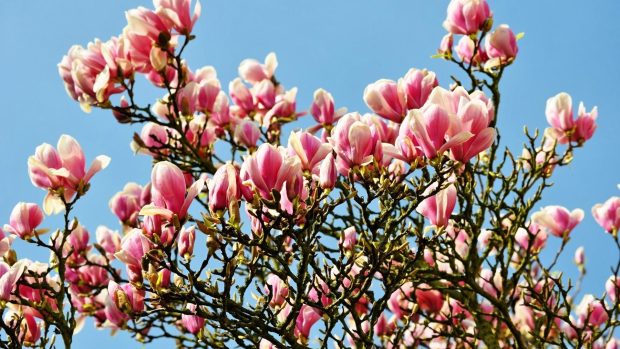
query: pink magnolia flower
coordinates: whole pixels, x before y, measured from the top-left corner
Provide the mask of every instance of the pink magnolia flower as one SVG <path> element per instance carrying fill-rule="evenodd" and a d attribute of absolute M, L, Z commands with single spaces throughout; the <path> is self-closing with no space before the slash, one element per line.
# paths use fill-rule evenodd
<path fill-rule="evenodd" d="M 400 122 L 406 114 L 407 110 L 406 92 L 403 86 L 402 80 L 398 82 L 383 79 L 368 85 L 364 91 L 364 100 L 370 109 L 380 116 L 396 122 Z"/>
<path fill-rule="evenodd" d="M 560 206 L 547 206 L 532 215 L 532 221 L 537 224 L 546 229 L 553 235 L 559 237 L 566 238 L 577 224 L 584 218 L 584 212 L 580 209 L 576 209 L 570 212 L 565 208 Z"/>
<path fill-rule="evenodd" d="M 473 65 L 478 66 L 486 62 L 488 59 L 486 52 L 483 47 L 478 47 L 475 56 L 474 52 L 476 44 L 471 38 L 467 36 L 462 36 L 455 48 L 456 53 L 461 59 L 464 63 Z"/>
<path fill-rule="evenodd" d="M 620 297 L 620 278 L 612 274 L 606 282 L 605 287 L 607 295 L 613 303 L 616 303 L 617 299 L 619 299 Z"/>
<path fill-rule="evenodd" d="M 276 55 L 272 52 L 267 55 L 265 59 L 265 63 L 263 65 L 254 59 L 247 59 L 241 62 L 239 68 L 238 67 L 239 76 L 251 84 L 255 84 L 264 80 L 268 80 L 272 78 L 277 67 L 278 63 Z"/>
<path fill-rule="evenodd" d="M 562 92 L 555 96 L 548 99 L 546 107 L 546 114 L 547 120 L 551 126 L 551 136 L 556 139 L 559 143 L 564 144 L 570 142 L 577 142 L 581 144 L 591 138 L 597 126 L 595 121 L 598 115 L 598 111 L 595 106 L 590 112 L 586 112 L 584 104 L 580 103 L 578 111 L 578 118 L 575 120 L 573 116 L 572 103 L 572 97 L 566 93 Z"/>
<path fill-rule="evenodd" d="M 71 48 L 58 65 L 59 73 L 64 82 L 66 90 L 69 96 L 80 103 L 81 108 L 86 112 L 90 112 L 92 105 L 104 105 L 108 103 L 111 95 L 123 92 L 125 88 L 119 83 L 125 78 L 131 75 L 134 69 L 127 56 L 122 38 L 113 37 L 108 42 L 95 41 L 88 44 L 86 48 L 76 45 Z"/>
<path fill-rule="evenodd" d="M 238 170 L 232 163 L 226 163 L 217 170 L 212 179 L 208 181 L 209 199 L 209 207 L 212 212 L 214 212 L 227 209 L 232 202 L 236 202 L 241 198 L 243 185 L 242 185 Z"/>
<path fill-rule="evenodd" d="M 242 119 L 239 123 L 235 125 L 234 130 L 234 138 L 236 142 L 247 148 L 252 149 L 256 148 L 257 143 L 260 137 L 260 129 L 256 123 L 248 119 Z"/>
<path fill-rule="evenodd" d="M 275 105 L 276 101 L 276 89 L 274 83 L 270 80 L 266 79 L 257 83 L 252 87 L 251 92 L 256 99 L 258 103 L 258 107 L 265 110 L 269 110 Z"/>
<path fill-rule="evenodd" d="M 346 251 L 354 250 L 353 249 L 357 242 L 357 233 L 355 227 L 347 227 L 342 233 L 340 240 L 340 246 Z"/>
<path fill-rule="evenodd" d="M 579 266 L 583 266 L 585 262 L 585 251 L 583 246 L 581 246 L 576 249 L 574 257 L 574 262 Z"/>
<path fill-rule="evenodd" d="M 298 131 L 300 132 L 291 132 L 288 143 L 289 147 L 289 153 L 294 156 L 296 155 L 299 159 L 301 164 L 301 169 L 310 173 L 318 173 L 320 163 L 332 151 L 332 145 L 324 142 L 310 133 Z"/>
<path fill-rule="evenodd" d="M 246 114 L 254 110 L 255 105 L 254 98 L 251 92 L 242 81 L 239 77 L 229 83 L 229 93 L 234 103 L 242 109 L 243 109 Z"/>
<path fill-rule="evenodd" d="M 337 172 L 335 160 L 332 152 L 329 152 L 320 164 L 319 169 L 319 184 L 321 188 L 326 189 L 330 189 L 334 188 L 337 180 Z"/>
<path fill-rule="evenodd" d="M 0 262 L 0 300 L 7 301 L 10 299 L 12 293 L 15 291 L 17 282 L 21 277 L 23 273 L 28 265 L 29 261 L 21 259 L 17 261 L 14 265 L 10 266 L 4 262 Z"/>
<path fill-rule="evenodd" d="M 37 204 L 31 203 L 19 202 L 13 209 L 10 216 L 9 223 L 10 224 L 4 225 L 4 230 L 16 235 L 25 240 L 26 240 L 38 234 L 35 229 L 40 225 L 43 220 L 43 213 Z"/>
<path fill-rule="evenodd" d="M 181 316 L 181 321 L 184 328 L 189 332 L 193 334 L 200 332 L 205 325 L 205 319 L 197 315 L 183 314 Z M 191 314 L 196 314 L 197 308 L 196 304 L 188 304 L 187 309 Z"/>
<path fill-rule="evenodd" d="M 109 201 L 109 206 L 111 210 L 120 220 L 123 224 L 131 226 L 136 225 L 138 214 L 142 206 L 141 198 L 143 190 L 142 186 L 132 182 L 125 185 L 122 191 L 116 193 Z"/>
<path fill-rule="evenodd" d="M 266 295 L 270 296 L 270 300 L 269 305 L 272 307 L 280 307 L 284 305 L 289 294 L 289 287 L 281 278 L 274 274 L 269 274 L 266 280 L 266 284 L 264 288 Z"/>
<path fill-rule="evenodd" d="M 476 34 L 478 30 L 482 29 L 486 22 L 492 15 L 486 0 L 452 0 L 448 6 L 447 11 L 447 17 L 443 24 L 444 28 L 452 34 L 464 34 L 462 35 Z"/>
<path fill-rule="evenodd" d="M 93 175 L 107 167 L 110 161 L 109 157 L 103 155 L 97 156 L 88 170 L 85 169 L 85 158 L 82 149 L 77 141 L 73 137 L 66 135 L 62 135 L 57 143 L 57 151 L 48 144 L 44 144 L 38 147 L 34 155 L 29 157 L 28 162 L 29 175 L 33 184 L 39 188 L 52 191 L 60 188 L 64 188 L 64 194 L 65 200 L 69 201 L 77 191 L 83 193 Z M 60 198 L 50 192 L 45 198 L 43 208 L 46 213 L 57 213 L 64 209 L 64 205 Z"/>
<path fill-rule="evenodd" d="M 298 113 L 296 111 L 296 102 L 297 88 L 292 88 L 292 89 L 276 97 L 276 102 L 270 110 L 263 116 L 262 123 L 262 127 L 269 127 L 274 120 L 275 119 L 294 120 L 298 117 L 304 115 L 306 112 Z"/>
<path fill-rule="evenodd" d="M 439 55 L 444 55 L 442 56 L 450 57 L 452 54 L 453 38 L 453 34 L 451 33 L 447 33 L 442 39 L 439 46 L 438 51 L 437 51 Z"/>
<path fill-rule="evenodd" d="M 358 113 L 349 113 L 339 120 L 336 126 L 332 131 L 330 140 L 337 155 L 336 165 L 338 170 L 342 175 L 347 176 L 351 167 L 369 165 L 377 156 L 381 160 L 381 144 L 377 129 L 366 124 Z"/>
<path fill-rule="evenodd" d="M 540 251 L 545 247 L 547 239 L 547 234 L 544 229 L 540 229 L 538 225 L 534 223 L 530 223 L 528 229 L 522 228 L 518 228 L 515 236 L 515 240 L 520 248 L 527 250 L 531 248 L 531 252 L 535 253 Z"/>
<path fill-rule="evenodd" d="M 170 217 L 175 214 L 181 219 L 185 218 L 187 211 L 193 200 L 202 190 L 204 186 L 204 180 L 202 177 L 191 185 L 186 192 L 186 181 L 185 176 L 181 170 L 175 165 L 167 161 L 157 162 L 152 170 L 151 177 L 152 186 L 151 190 L 153 205 L 148 205 L 142 208 L 140 215 L 161 215 L 165 217 Z"/>
<path fill-rule="evenodd" d="M 411 282 L 407 282 L 398 289 L 392 293 L 388 301 L 388 307 L 394 315 L 396 319 L 400 319 L 412 312 L 413 303 L 411 300 L 411 295 L 414 293 L 415 289 Z"/>
<path fill-rule="evenodd" d="M 294 335 L 298 338 L 300 342 L 304 343 L 308 340 L 312 326 L 321 318 L 321 314 L 319 310 L 308 305 L 304 304 L 301 308 L 298 316 L 296 320 L 296 325 L 294 331 Z"/>
<path fill-rule="evenodd" d="M 116 258 L 126 265 L 130 280 L 133 281 L 141 281 L 142 277 L 142 257 L 153 248 L 152 242 L 144 235 L 140 229 L 132 229 L 122 238 L 120 251 L 115 254 Z"/>
<path fill-rule="evenodd" d="M 121 285 L 112 280 L 108 285 L 108 293 L 117 308 L 126 313 L 141 313 L 144 309 L 144 304 L 145 290 L 136 288 L 133 284 L 129 283 Z"/>
<path fill-rule="evenodd" d="M 417 212 L 421 214 L 429 220 L 431 224 L 438 227 L 442 227 L 447 225 L 456 203 L 456 199 L 457 191 L 455 186 L 451 184 L 436 194 L 423 200 L 416 209 Z M 429 193 L 434 190 L 437 185 L 429 187 L 425 192 Z"/>
<path fill-rule="evenodd" d="M 414 293 L 418 306 L 419 304 L 420 309 L 428 313 L 438 314 L 443 306 L 444 300 L 443 296 L 440 291 L 431 289 L 429 285 L 425 284 L 419 284 Z"/>
<path fill-rule="evenodd" d="M 185 35 L 189 35 L 192 31 L 194 25 L 200 16 L 201 12 L 201 8 L 200 1 L 196 1 L 193 12 L 194 14 L 190 13 L 191 9 L 191 0 L 154 0 L 153 3 L 156 8 L 156 13 L 166 22 L 179 33 Z"/>
<path fill-rule="evenodd" d="M 430 71 L 411 68 L 404 77 L 402 81 L 402 85 L 406 95 L 407 109 L 420 109 L 425 103 L 434 88 L 439 85 L 434 72 Z"/>
<path fill-rule="evenodd" d="M 12 234 L 7 237 L 1 227 L 0 229 L 0 258 L 4 256 L 10 251 L 11 245 L 16 237 Z"/>
<path fill-rule="evenodd" d="M 579 323 L 584 324 L 589 324 L 593 326 L 599 326 L 604 323 L 608 320 L 608 315 L 604 305 L 602 301 L 596 299 L 590 294 L 584 296 L 580 304 L 577 306 L 576 311 L 578 318 Z"/>
<path fill-rule="evenodd" d="M 311 106 L 310 111 L 315 120 L 319 123 L 323 125 L 331 125 L 337 121 L 341 117 L 346 113 L 346 108 L 341 108 L 335 111 L 334 103 L 334 99 L 330 93 L 322 89 L 317 89 L 314 93 L 313 101 Z"/>
<path fill-rule="evenodd" d="M 504 64 L 515 58 L 518 52 L 518 49 L 516 37 L 508 25 L 502 24 L 488 36 L 485 43 L 486 53 L 488 57 L 498 59 Z"/>
<path fill-rule="evenodd" d="M 450 148 L 465 142 L 474 136 L 469 132 L 465 131 L 452 137 L 447 136 L 451 123 L 450 116 L 444 109 L 437 105 L 432 104 L 426 106 L 420 110 L 410 110 L 410 120 L 407 124 L 403 123 L 401 127 L 409 127 L 415 140 L 422 152 L 427 158 L 432 159 L 450 149 Z"/>
<path fill-rule="evenodd" d="M 121 311 L 115 304 L 111 296 L 105 298 L 105 303 L 104 312 L 105 318 L 110 325 L 111 323 L 113 328 L 118 328 L 122 327 L 129 318 L 129 316 Z M 107 295 L 107 290 L 104 290 L 106 297 Z"/>
<path fill-rule="evenodd" d="M 618 339 L 614 338 L 612 338 L 606 344 L 604 349 L 618 349 L 620 346 L 620 342 Z"/>
<path fill-rule="evenodd" d="M 466 163 L 478 154 L 491 146 L 495 139 L 497 134 L 494 128 L 488 127 L 493 118 L 493 110 L 490 110 L 484 102 L 475 99 L 468 102 L 462 101 L 457 114 L 456 122 L 454 122 L 449 132 L 454 138 L 461 134 L 473 134 L 473 136 L 464 142 L 450 148 L 452 158 L 461 162 Z"/>
<path fill-rule="evenodd" d="M 290 182 L 294 182 L 301 171 L 301 166 L 299 160 L 295 157 L 290 157 L 285 154 L 284 148 L 279 149 L 270 144 L 266 143 L 260 146 L 255 153 L 245 159 L 244 163 L 242 164 L 240 176 L 244 184 L 249 186 L 253 191 L 258 192 L 261 197 L 265 199 L 271 199 L 273 190 L 278 191 L 282 191 L 284 184 Z M 252 191 L 244 191 L 243 195 L 249 202 L 252 198 Z M 294 194 L 293 192 L 288 194 Z"/>
<path fill-rule="evenodd" d="M 95 232 L 95 235 L 97 240 L 97 244 L 102 247 L 105 252 L 107 257 L 111 260 L 115 258 L 113 255 L 121 250 L 121 239 L 120 235 L 116 232 L 111 230 L 107 226 L 100 225 Z"/>
<path fill-rule="evenodd" d="M 192 257 L 194 248 L 195 238 L 195 226 L 192 226 L 188 228 L 183 227 L 179 233 L 177 240 L 178 248 L 178 254 L 188 260 Z"/>
<path fill-rule="evenodd" d="M 276 349 L 277 347 L 268 340 L 263 338 L 260 342 L 259 345 L 259 349 Z"/>
<path fill-rule="evenodd" d="M 9 326 L 16 328 L 16 335 L 19 341 L 19 344 L 24 347 L 34 347 L 41 337 L 41 325 L 36 322 L 35 316 L 29 307 L 24 307 L 18 310 L 20 311 L 10 309 L 5 313 L 4 322 Z M 19 320 L 19 324 L 15 322 Z"/>

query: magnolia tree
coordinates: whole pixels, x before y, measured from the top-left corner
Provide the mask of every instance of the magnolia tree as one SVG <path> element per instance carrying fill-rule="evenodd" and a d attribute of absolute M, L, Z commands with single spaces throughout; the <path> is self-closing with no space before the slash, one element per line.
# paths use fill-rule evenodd
<path fill-rule="evenodd" d="M 270 53 L 263 63 L 250 58 L 239 64 L 239 77 L 223 88 L 212 66 L 192 70 L 182 53 L 194 39 L 192 28 L 200 16 L 200 3 L 192 8 L 190 0 L 154 0 L 154 10 L 142 7 L 126 11 L 127 25 L 119 36 L 71 48 L 58 66 L 68 94 L 87 112 L 92 108 L 108 109 L 119 123 L 144 125 L 141 132 L 133 137 L 132 150 L 154 159 L 150 184 L 129 183 L 111 198 L 108 205 L 121 222 L 117 231 L 101 226 L 91 235 L 72 211 L 89 189 L 93 175 L 106 167 L 111 159 L 99 155 L 87 170 L 84 153 L 76 140 L 64 134 L 56 146 L 41 144 L 27 161 L 31 182 L 46 193 L 42 204 L 18 202 L 0 236 L 0 302 L 3 312 L 1 347 L 71 347 L 73 335 L 89 317 L 97 327 L 129 332 L 138 342 L 149 343 L 168 337 L 179 347 L 308 348 L 618 348 L 614 332 L 619 323 L 619 261 L 610 266 L 610 277 L 598 294 L 578 296 L 578 283 L 561 274 L 556 264 L 575 226 L 584 218 L 584 210 L 551 205 L 535 211 L 554 173 L 570 163 L 574 153 L 594 135 L 597 113 L 580 104 L 575 115 L 571 97 L 564 92 L 548 99 L 545 113 L 550 126 L 543 132 L 525 130 L 523 149 L 516 151 L 502 147 L 498 128 L 502 75 L 517 58 L 519 37 L 506 25 L 493 26 L 492 12 L 485 0 L 451 0 L 443 26 L 448 32 L 441 41 L 436 57 L 453 64 L 467 78 L 441 87 L 434 72 L 412 68 L 401 79 L 371 82 L 362 94 L 370 112 L 362 114 L 337 107 L 330 93 L 319 88 L 308 111 L 315 124 L 304 131 L 287 126 L 305 114 L 296 104 L 297 88 L 288 89 L 276 78 L 277 56 Z M 590 209 L 601 228 L 601 237 L 619 246 L 620 197 L 614 196 Z M 11 248 L 15 238 L 50 251 L 49 263 L 30 261 Z M 142 105 L 136 81 L 143 78 L 162 91 L 160 99 Z M 62 214 L 64 225 L 56 229 L 43 228 L 45 215 Z M 543 253 L 548 238 L 562 241 L 558 250 Z M 585 272 L 582 249 L 574 255 L 582 276 Z"/>

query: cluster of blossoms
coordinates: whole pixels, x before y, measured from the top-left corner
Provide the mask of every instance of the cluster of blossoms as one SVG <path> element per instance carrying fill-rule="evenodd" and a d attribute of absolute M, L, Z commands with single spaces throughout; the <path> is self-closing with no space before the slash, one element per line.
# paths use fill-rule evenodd
<path fill-rule="evenodd" d="M 174 339 L 180 347 L 216 347 L 302 348 L 317 345 L 340 347 L 523 348 L 544 346 L 617 348 L 612 330 L 617 326 L 620 263 L 605 285 L 605 296 L 585 295 L 577 306 L 572 302 L 575 294 L 540 257 L 550 235 L 562 240 L 559 256 L 585 212 L 552 205 L 532 212 L 556 166 L 568 165 L 573 149 L 583 146 L 595 132 L 596 107 L 589 114 L 581 104 L 575 121 L 570 96 L 564 92 L 548 100 L 546 113 L 550 126 L 540 141 L 531 135 L 520 159 L 508 154 L 497 164 L 499 84 L 503 71 L 517 58 L 517 38 L 506 24 L 493 28 L 491 12 L 486 0 L 451 0 L 444 26 L 448 33 L 441 42 L 439 56 L 458 65 L 472 79 L 470 88 L 458 81 L 449 88 L 441 87 L 434 72 L 412 68 L 398 81 L 382 79 L 368 85 L 362 96 L 372 113 L 362 114 L 337 108 L 330 92 L 318 88 L 308 112 L 317 123 L 305 130 L 295 130 L 281 144 L 282 128 L 307 113 L 296 110 L 297 88 L 286 90 L 276 78 L 277 56 L 270 52 L 263 63 L 250 58 L 240 63 L 239 74 L 224 91 L 213 66 L 192 70 L 182 57 L 201 9 L 197 2 L 192 11 L 191 0 L 154 0 L 154 10 L 141 8 L 126 11 L 127 25 L 119 37 L 71 48 L 58 66 L 68 94 L 87 111 L 94 107 L 111 110 L 119 123 L 144 123 L 141 133 L 134 136 L 131 149 L 154 159 L 150 182 L 143 186 L 131 182 L 111 198 L 108 206 L 121 223 L 121 233 L 100 225 L 92 242 L 88 230 L 70 215 L 75 204 L 88 191 L 93 174 L 109 165 L 109 158 L 100 155 L 87 171 L 83 151 L 75 139 L 62 135 L 56 148 L 43 143 L 28 160 L 31 183 L 47 191 L 42 209 L 35 203 L 18 203 L 0 234 L 0 296 L 8 345 L 53 346 L 47 328 L 54 326 L 68 348 L 74 332 L 86 317 L 93 317 L 97 326 L 126 331 L 145 343 L 162 337 Z M 620 197 L 592 207 L 593 218 L 619 243 Z M 19 259 L 11 246 L 16 237 L 51 251 L 49 264 Z M 135 79 L 140 75 L 165 92 L 148 108 L 135 102 Z M 42 241 L 44 215 L 64 211 L 65 226 Z M 585 273 L 583 248 L 574 256 L 581 273 Z M 231 150 L 231 158 L 223 158 L 215 143 Z M 453 35 L 463 35 L 454 50 L 459 58 L 452 57 Z"/>

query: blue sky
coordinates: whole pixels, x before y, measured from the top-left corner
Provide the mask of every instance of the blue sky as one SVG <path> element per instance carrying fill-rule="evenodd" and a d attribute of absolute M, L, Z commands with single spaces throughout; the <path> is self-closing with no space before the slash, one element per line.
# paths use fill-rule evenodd
<path fill-rule="evenodd" d="M 193 69 L 213 64 L 224 86 L 235 77 L 239 62 L 246 57 L 262 58 L 270 51 L 277 52 L 280 63 L 276 76 L 287 87 L 298 86 L 298 109 L 308 108 L 314 89 L 322 87 L 332 93 L 338 106 L 346 106 L 351 110 L 367 111 L 362 99 L 363 87 L 380 78 L 398 79 L 412 67 L 427 68 L 436 72 L 442 85 L 447 86 L 456 67 L 431 57 L 445 31 L 441 26 L 448 1 L 388 1 L 322 0 L 302 2 L 279 0 L 203 1 L 203 14 L 194 31 L 197 37 L 188 50 L 187 60 Z M 503 141 L 516 152 L 523 141 L 522 128 L 527 124 L 531 129 L 547 127 L 544 112 L 545 100 L 561 91 L 570 93 L 576 106 L 582 100 L 588 109 L 599 106 L 599 127 L 593 139 L 577 152 L 572 166 L 557 170 L 554 187 L 548 191 L 543 204 L 560 204 L 572 209 L 581 206 L 586 212 L 586 218 L 574 233 L 561 267 L 573 273 L 572 253 L 580 244 L 585 246 L 589 272 L 584 287 L 586 291 L 599 293 L 617 257 L 610 240 L 596 224 L 589 213 L 592 206 L 620 193 L 616 187 L 620 180 L 620 142 L 619 93 L 620 69 L 617 65 L 620 43 L 619 2 L 612 0 L 591 2 L 522 0 L 518 1 L 490 1 L 496 24 L 508 23 L 515 32 L 524 32 L 517 62 L 505 73 L 499 126 Z M 76 211 L 79 218 L 93 233 L 98 224 L 117 228 L 117 221 L 107 208 L 108 199 L 128 181 L 147 182 L 150 172 L 149 158 L 134 156 L 128 146 L 134 129 L 117 124 L 109 113 L 95 110 L 88 116 L 65 93 L 56 65 L 72 44 L 83 45 L 97 37 L 106 39 L 121 32 L 125 24 L 124 11 L 139 6 L 152 6 L 148 1 L 86 1 L 82 0 L 48 1 L 0 1 L 0 30 L 3 34 L 3 47 L 0 62 L 5 82 L 0 87 L 0 111 L 4 131 L 0 139 L 4 167 L 0 175 L 0 222 L 6 221 L 14 204 L 19 201 L 41 202 L 44 192 L 32 186 L 27 176 L 26 160 L 42 142 L 55 144 L 61 134 L 68 133 L 77 138 L 89 158 L 105 153 L 113 158 L 110 167 L 96 176 L 91 189 Z M 123 343 L 122 347 L 140 347 L 122 334 L 112 338 L 105 332 L 93 330 L 90 326 L 75 338 L 75 347 L 100 346 Z M 47 261 L 46 255 L 27 249 L 21 256 Z M 158 96 L 150 90 L 142 96 L 145 103 Z M 51 228 L 58 222 L 50 218 L 44 223 Z"/>

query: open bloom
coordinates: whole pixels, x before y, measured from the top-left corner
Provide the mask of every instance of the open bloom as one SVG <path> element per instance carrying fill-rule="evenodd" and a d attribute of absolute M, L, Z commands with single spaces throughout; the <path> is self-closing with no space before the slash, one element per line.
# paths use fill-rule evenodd
<path fill-rule="evenodd" d="M 570 212 L 565 208 L 560 206 L 547 206 L 540 211 L 533 214 L 532 219 L 533 222 L 548 230 L 552 235 L 564 238 L 568 236 L 573 229 L 584 217 L 584 212 L 580 209 L 576 209 Z"/>
<path fill-rule="evenodd" d="M 443 24 L 444 28 L 452 34 L 461 34 L 465 35 L 474 34 L 483 27 L 485 23 L 492 15 L 486 0 L 452 0 L 448 6 L 447 11 L 447 17 Z"/>
<path fill-rule="evenodd" d="M 603 302 L 594 298 L 595 297 L 590 294 L 584 296 L 580 304 L 576 307 L 576 312 L 578 316 L 578 321 L 582 324 L 589 324 L 593 326 L 599 326 L 604 323 L 608 320 L 608 315 Z"/>
<path fill-rule="evenodd" d="M 20 202 L 13 209 L 10 216 L 9 224 L 5 225 L 4 229 L 9 232 L 18 236 L 23 239 L 28 239 L 37 234 L 35 229 L 40 225 L 43 220 L 43 213 L 37 204 L 31 203 Z"/>
<path fill-rule="evenodd" d="M 192 30 L 201 13 L 201 4 L 197 0 L 192 14 L 191 12 L 191 0 L 154 0 L 153 2 L 156 9 L 156 13 L 171 27 L 181 34 L 188 35 Z"/>
<path fill-rule="evenodd" d="M 114 254 L 120 261 L 126 265 L 128 274 L 131 281 L 140 281 L 142 278 L 142 257 L 153 248 L 153 243 L 144 235 L 140 229 L 131 229 L 123 238 L 121 242 L 121 250 Z"/>
<path fill-rule="evenodd" d="M 76 192 L 83 192 L 93 175 L 99 171 L 107 167 L 110 161 L 109 157 L 103 155 L 97 156 L 88 170 L 85 169 L 85 159 L 83 151 L 80 145 L 73 137 L 66 135 L 62 135 L 59 139 L 56 150 L 50 144 L 43 144 L 37 147 L 35 154 L 28 158 L 28 168 L 30 178 L 34 186 L 50 191 L 44 201 L 44 211 L 49 214 L 53 212 L 57 213 L 64 209 L 64 205 L 60 199 L 56 194 L 50 192 L 62 188 L 64 193 L 65 200 L 69 201 Z"/>
<path fill-rule="evenodd" d="M 111 297 L 117 308 L 126 313 L 141 313 L 144 309 L 144 304 L 145 290 L 136 288 L 133 284 L 129 283 L 121 285 L 112 280 L 108 285 L 108 295 Z"/>
<path fill-rule="evenodd" d="M 349 113 L 343 117 L 332 131 L 331 138 L 331 142 L 337 155 L 336 165 L 339 172 L 343 175 L 347 176 L 351 167 L 367 165 L 372 163 L 373 159 L 381 160 L 381 142 L 376 127 L 370 126 L 362 121 L 362 117 L 357 113 Z"/>
<path fill-rule="evenodd" d="M 310 173 L 318 173 L 320 163 L 332 150 L 332 145 L 323 141 L 310 133 L 309 132 L 298 132 L 292 132 L 289 137 L 289 153 L 299 158 L 302 170 L 307 171 Z"/>
<path fill-rule="evenodd" d="M 277 67 L 278 63 L 275 53 L 271 52 L 266 56 L 264 65 L 260 63 L 254 59 L 247 59 L 242 61 L 238 69 L 239 75 L 246 81 L 250 83 L 255 84 L 263 80 L 267 80 L 272 78 Z"/>
<path fill-rule="evenodd" d="M 423 200 L 416 209 L 416 211 L 428 219 L 434 225 L 438 227 L 442 227 L 447 225 L 456 203 L 456 199 L 457 191 L 455 186 L 451 184 L 447 187 L 436 194 Z M 425 191 L 430 192 L 436 188 L 435 184 Z"/>
<path fill-rule="evenodd" d="M 598 115 L 598 111 L 595 106 L 590 112 L 586 112 L 585 106 L 581 102 L 578 111 L 578 119 L 573 118 L 572 99 L 570 95 L 564 92 L 562 92 L 548 99 L 546 106 L 546 116 L 547 120 L 551 126 L 551 134 L 559 143 L 564 144 L 570 142 L 575 142 L 582 143 L 588 140 L 592 137 L 597 126 L 595 121 Z"/>
<path fill-rule="evenodd" d="M 600 226 L 608 232 L 612 234 L 617 234 L 620 228 L 620 197 L 615 196 L 608 199 L 604 204 L 596 204 L 592 209 L 592 214 L 595 219 Z"/>
<path fill-rule="evenodd" d="M 9 267 L 6 263 L 0 261 L 0 300 L 7 301 L 10 299 L 11 295 L 15 290 L 17 282 L 20 278 L 25 270 L 28 264 L 28 260 L 18 260 L 14 265 Z"/>
<path fill-rule="evenodd" d="M 265 293 L 270 296 L 270 300 L 269 305 L 272 307 L 280 306 L 284 305 L 289 294 L 289 289 L 287 284 L 275 274 L 269 274 L 266 280 Z"/>

